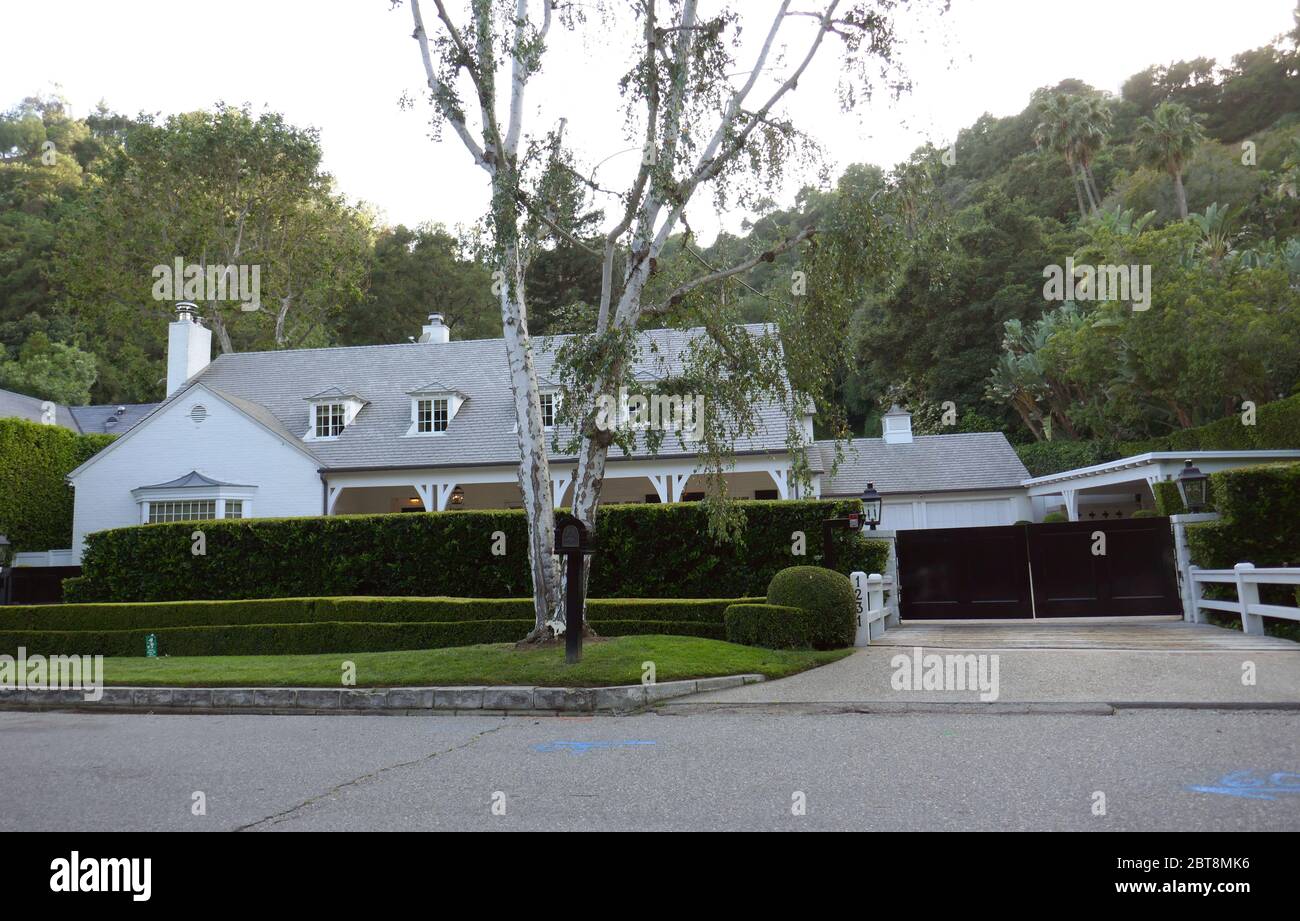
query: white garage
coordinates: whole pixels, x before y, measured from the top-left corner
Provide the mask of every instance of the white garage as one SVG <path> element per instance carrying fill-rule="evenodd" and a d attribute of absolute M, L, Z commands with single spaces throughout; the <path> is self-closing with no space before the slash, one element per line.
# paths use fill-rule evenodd
<path fill-rule="evenodd" d="M 1032 517 L 1032 507 L 1022 483 L 1029 474 L 1002 433 L 961 433 L 945 435 L 912 436 L 910 414 L 895 406 L 884 418 L 882 438 L 852 439 L 835 474 L 822 476 L 820 494 L 823 498 L 856 497 L 871 483 L 884 496 L 881 528 L 889 530 L 902 530 L 1009 525 Z M 829 471 L 834 448 L 823 442 L 822 464 Z"/>

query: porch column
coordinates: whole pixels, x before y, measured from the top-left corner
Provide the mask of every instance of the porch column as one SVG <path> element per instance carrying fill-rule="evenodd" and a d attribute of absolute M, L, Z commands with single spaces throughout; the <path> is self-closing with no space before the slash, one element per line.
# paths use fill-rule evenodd
<path fill-rule="evenodd" d="M 655 489 L 659 499 L 660 503 L 666 503 L 670 501 L 669 496 L 669 486 L 667 480 L 667 475 L 661 474 L 649 474 L 648 477 Z"/>
<path fill-rule="evenodd" d="M 328 485 L 327 504 L 327 515 L 333 515 L 335 512 L 335 508 L 342 491 L 342 487 L 334 485 Z"/>
<path fill-rule="evenodd" d="M 565 493 L 573 481 L 574 475 L 573 470 L 569 472 L 551 475 L 552 495 L 552 499 L 554 507 L 560 507 Z"/>
<path fill-rule="evenodd" d="M 1068 520 L 1072 522 L 1079 520 L 1078 515 L 1078 509 L 1077 490 L 1073 489 L 1062 489 L 1061 493 L 1065 506 Z"/>
<path fill-rule="evenodd" d="M 787 469 L 778 467 L 771 467 L 766 470 L 772 478 L 778 492 L 778 498 L 783 500 L 790 498 L 789 491 L 789 478 Z"/>
<path fill-rule="evenodd" d="M 412 484 L 417 492 L 425 511 L 446 511 L 450 495 L 455 486 L 455 481 L 429 481 Z"/>

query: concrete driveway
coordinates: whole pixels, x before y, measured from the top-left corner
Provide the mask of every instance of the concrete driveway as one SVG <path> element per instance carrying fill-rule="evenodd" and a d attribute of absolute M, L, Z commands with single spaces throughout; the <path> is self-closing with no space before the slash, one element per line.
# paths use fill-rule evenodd
<path fill-rule="evenodd" d="M 1166 619 L 1119 619 L 1103 621 L 953 622 L 907 623 L 843 660 L 789 678 L 683 698 L 673 703 L 683 708 L 707 704 L 851 704 L 1042 703 L 1208 705 L 1300 705 L 1300 644 L 1273 637 L 1256 637 L 1217 627 Z M 982 691 L 976 682 L 967 682 L 962 689 L 930 689 L 924 675 L 933 661 L 928 656 L 962 656 L 961 669 L 975 668 L 984 679 Z"/>

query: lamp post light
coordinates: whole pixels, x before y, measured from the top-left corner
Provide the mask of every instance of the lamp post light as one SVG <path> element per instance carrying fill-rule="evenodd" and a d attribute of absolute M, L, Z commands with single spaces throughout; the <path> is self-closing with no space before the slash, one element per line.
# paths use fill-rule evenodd
<path fill-rule="evenodd" d="M 863 519 L 869 526 L 870 530 L 874 531 L 881 522 L 882 518 L 882 496 L 874 487 L 873 483 L 869 482 L 861 497 Z"/>
<path fill-rule="evenodd" d="M 1177 477 L 1177 484 L 1183 503 L 1191 513 L 1199 512 L 1208 505 L 1208 476 L 1204 474 L 1197 468 L 1193 466 L 1191 459 L 1185 461 L 1185 465 Z"/>

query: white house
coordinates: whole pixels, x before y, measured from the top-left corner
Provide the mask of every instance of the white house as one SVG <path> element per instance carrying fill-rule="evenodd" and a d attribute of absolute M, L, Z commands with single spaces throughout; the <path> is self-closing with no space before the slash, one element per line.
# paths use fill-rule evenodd
<path fill-rule="evenodd" d="M 75 493 L 72 558 L 79 560 L 85 534 L 113 527 L 162 521 L 519 507 L 516 436 L 502 340 L 453 341 L 439 314 L 431 316 L 418 342 L 390 345 L 226 354 L 211 361 L 211 332 L 183 308 L 169 328 L 168 395 L 111 445 L 68 474 Z M 813 442 L 810 452 L 814 496 L 857 496 L 870 480 L 886 495 L 885 526 L 902 528 L 1002 524 L 1030 517 L 1023 482 L 1028 474 L 1002 434 L 911 436 L 909 414 L 897 409 L 886 417 L 884 438 L 853 440 L 833 477 L 834 442 Z M 658 453 L 611 451 L 602 502 L 672 502 L 692 499 L 704 492 L 696 455 L 669 432 Z M 738 442 L 727 486 L 733 496 L 761 499 L 797 498 L 786 441 L 788 419 L 779 405 L 756 406 L 758 432 Z M 678 370 L 685 345 L 699 331 L 647 330 L 637 375 L 665 378 Z M 534 340 L 545 415 L 553 419 L 558 390 L 547 382 L 555 342 Z M 570 501 L 574 459 L 552 450 L 551 469 L 557 505 Z M 799 423 L 811 435 L 810 415 Z"/>

